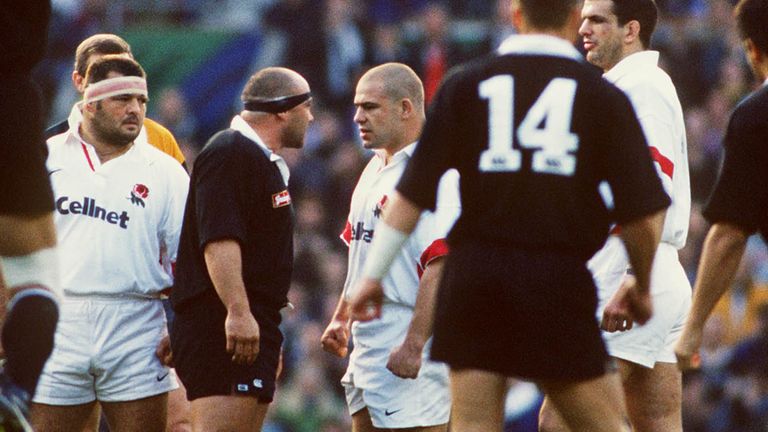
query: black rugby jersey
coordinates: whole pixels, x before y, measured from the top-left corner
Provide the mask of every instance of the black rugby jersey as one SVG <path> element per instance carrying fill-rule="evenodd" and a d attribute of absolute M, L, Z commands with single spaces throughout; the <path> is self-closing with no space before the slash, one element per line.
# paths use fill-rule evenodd
<path fill-rule="evenodd" d="M 710 223 L 723 222 L 730 222 L 752 233 L 758 230 L 767 241 L 768 238 L 768 85 L 765 85 L 744 99 L 736 108 L 731 116 L 723 142 L 725 150 L 725 156 L 717 184 L 703 214 Z"/>
<path fill-rule="evenodd" d="M 208 272 L 203 253 L 206 244 L 218 240 L 232 239 L 238 242 L 241 248 L 243 280 L 251 305 L 257 304 L 279 308 L 286 304 L 293 266 L 293 215 L 287 188 L 279 169 L 270 159 L 259 145 L 235 129 L 226 129 L 213 136 L 196 159 L 190 180 L 190 188 L 186 205 L 171 300 L 175 309 L 179 309 L 189 300 L 214 288 Z"/>
<path fill-rule="evenodd" d="M 487 57 L 454 69 L 443 84 L 430 111 L 420 143 L 398 187 L 399 192 L 423 208 L 434 208 L 437 180 L 446 169 L 457 168 L 461 176 L 462 214 L 448 237 L 451 243 L 473 242 L 578 255 L 587 259 L 604 243 L 611 222 L 627 222 L 663 209 L 670 203 L 657 176 L 642 131 L 628 98 L 586 63 L 573 46 L 553 36 L 511 36 L 500 49 L 501 54 Z M 607 180 L 613 194 L 614 209 L 610 212 L 599 192 L 599 183 Z"/>

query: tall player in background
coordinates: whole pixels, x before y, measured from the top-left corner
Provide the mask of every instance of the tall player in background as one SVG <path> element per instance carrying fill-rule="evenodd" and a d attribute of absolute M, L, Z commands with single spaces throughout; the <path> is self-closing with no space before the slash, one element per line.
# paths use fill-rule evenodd
<path fill-rule="evenodd" d="M 133 58 L 130 46 L 125 40 L 115 34 L 95 34 L 82 41 L 76 49 L 74 67 L 71 76 L 72 84 L 80 95 L 84 93 L 86 71 L 93 62 L 106 55 L 123 55 Z M 142 142 L 147 142 L 173 157 L 186 168 L 184 157 L 175 139 L 169 130 L 151 119 L 145 117 L 143 127 L 137 141 Z M 45 132 L 46 139 L 64 132 L 69 129 L 81 119 L 79 102 L 72 108 L 69 118 L 50 127 Z"/>
<path fill-rule="evenodd" d="M 0 112 L 0 227 L 0 258 L 5 292 L 3 298 L 8 299 L 2 331 L 2 343 L 6 360 L 0 379 L 0 427 L 8 432 L 32 430 L 27 419 L 28 403 L 35 390 L 42 369 L 52 349 L 58 316 L 57 299 L 51 291 L 59 286 L 55 231 L 53 223 L 53 197 L 45 166 L 46 151 L 43 136 L 43 121 L 39 91 L 31 81 L 31 71 L 44 54 L 51 8 L 49 0 L 33 0 L 25 2 L 4 2 L 0 12 Z"/>
<path fill-rule="evenodd" d="M 420 79 L 407 65 L 387 62 L 366 72 L 358 82 L 354 101 L 356 110 L 354 119 L 359 128 L 364 147 L 375 152 L 362 174 L 353 194 L 347 225 L 342 237 L 349 247 L 348 274 L 336 311 L 322 338 L 322 347 L 341 358 L 347 355 L 350 326 L 354 345 L 346 373 L 342 380 L 355 432 L 400 429 L 438 432 L 447 430 L 450 408 L 450 397 L 447 366 L 428 360 L 435 298 L 447 250 L 445 236 L 459 214 L 458 173 L 453 169 L 442 179 L 436 212 L 422 215 L 422 222 L 383 281 L 385 301 L 383 319 L 369 322 L 350 322 L 349 300 L 354 294 L 373 239 L 386 209 L 387 203 L 416 147 L 424 122 L 424 90 Z"/>
<path fill-rule="evenodd" d="M 667 211 L 660 243 L 656 253 L 651 276 L 651 291 L 654 313 L 653 319 L 641 326 L 635 326 L 624 303 L 618 301 L 626 287 L 621 283 L 631 272 L 629 260 L 619 235 L 620 226 L 615 227 L 602 249 L 590 260 L 589 267 L 597 284 L 599 300 L 598 315 L 609 354 L 616 359 L 624 390 L 629 419 L 636 432 L 682 432 L 682 378 L 676 364 L 674 346 L 680 336 L 690 306 L 691 288 L 677 251 L 684 246 L 687 235 L 691 201 L 686 138 L 683 114 L 672 79 L 658 66 L 659 53 L 648 49 L 657 19 L 657 9 L 653 0 L 587 0 L 582 10 L 583 21 L 580 30 L 588 60 L 605 71 L 604 77 L 625 92 L 631 101 L 646 138 L 659 176 L 666 192 L 673 200 Z M 547 397 L 541 412 L 540 429 L 544 431 L 568 431 Z"/>

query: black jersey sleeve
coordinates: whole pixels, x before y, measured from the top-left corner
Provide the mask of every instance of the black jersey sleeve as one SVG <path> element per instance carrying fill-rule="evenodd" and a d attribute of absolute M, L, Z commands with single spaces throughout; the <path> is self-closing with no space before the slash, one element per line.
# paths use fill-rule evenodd
<path fill-rule="evenodd" d="M 656 170 L 640 124 L 629 100 L 621 91 L 609 84 L 610 92 L 602 112 L 605 117 L 605 129 L 607 136 L 603 162 L 607 172 L 607 179 L 613 193 L 614 205 L 614 219 L 619 223 L 626 223 L 668 207 L 671 202 L 664 190 Z"/>
<path fill-rule="evenodd" d="M 438 184 L 443 173 L 454 166 L 453 158 L 456 134 L 455 130 L 458 124 L 456 117 L 460 108 L 455 96 L 459 79 L 459 69 L 455 68 L 449 75 L 439 89 L 430 108 L 422 135 L 418 145 L 401 179 L 396 188 L 400 193 L 422 209 L 435 210 Z"/>
<path fill-rule="evenodd" d="M 237 134 L 227 131 L 215 135 L 196 161 L 193 176 L 196 206 L 197 224 L 199 228 L 199 246 L 203 249 L 206 244 L 217 240 L 232 239 L 242 244 L 246 241 L 247 229 L 246 210 L 248 205 L 243 201 L 247 194 L 242 189 L 254 183 L 246 181 L 246 163 L 238 149 Z"/>
<path fill-rule="evenodd" d="M 717 184 L 704 211 L 704 216 L 710 223 L 723 222 L 730 222 L 752 233 L 759 229 L 765 230 L 768 226 L 768 148 L 766 141 L 768 134 L 768 91 L 764 88 L 761 93 L 740 105 L 734 112 L 729 122 L 724 140 L 725 156 Z"/>

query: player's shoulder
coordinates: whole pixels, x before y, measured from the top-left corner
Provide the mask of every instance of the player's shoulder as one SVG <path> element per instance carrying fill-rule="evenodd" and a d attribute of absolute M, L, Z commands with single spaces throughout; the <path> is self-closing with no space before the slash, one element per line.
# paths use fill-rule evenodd
<path fill-rule="evenodd" d="M 761 122 L 768 122 L 768 85 L 763 85 L 762 87 L 747 96 L 738 103 L 734 110 L 733 117 L 743 117 L 746 119 L 752 118 L 756 121 Z"/>
<path fill-rule="evenodd" d="M 157 122 L 145 116 L 144 121 L 144 126 L 147 130 L 148 135 L 154 135 L 161 138 L 166 139 L 175 139 L 169 129 Z"/>

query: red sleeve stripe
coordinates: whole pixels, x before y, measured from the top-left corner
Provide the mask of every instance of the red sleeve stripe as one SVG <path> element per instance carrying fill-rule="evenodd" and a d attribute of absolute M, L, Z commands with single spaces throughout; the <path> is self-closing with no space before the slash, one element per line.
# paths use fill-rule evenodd
<path fill-rule="evenodd" d="M 449 248 L 445 239 L 441 238 L 434 241 L 425 249 L 420 258 L 420 262 L 417 268 L 419 278 L 421 277 L 429 262 L 437 258 L 447 255 L 449 252 Z"/>
<path fill-rule="evenodd" d="M 347 221 L 344 230 L 340 234 L 339 238 L 340 237 L 348 247 L 350 246 L 352 238 L 352 227 L 349 221 Z"/>
<path fill-rule="evenodd" d="M 670 178 L 673 178 L 674 168 L 674 163 L 668 158 L 662 154 L 660 152 L 656 147 L 649 147 L 653 160 L 660 165 L 661 171 L 665 174 Z"/>

